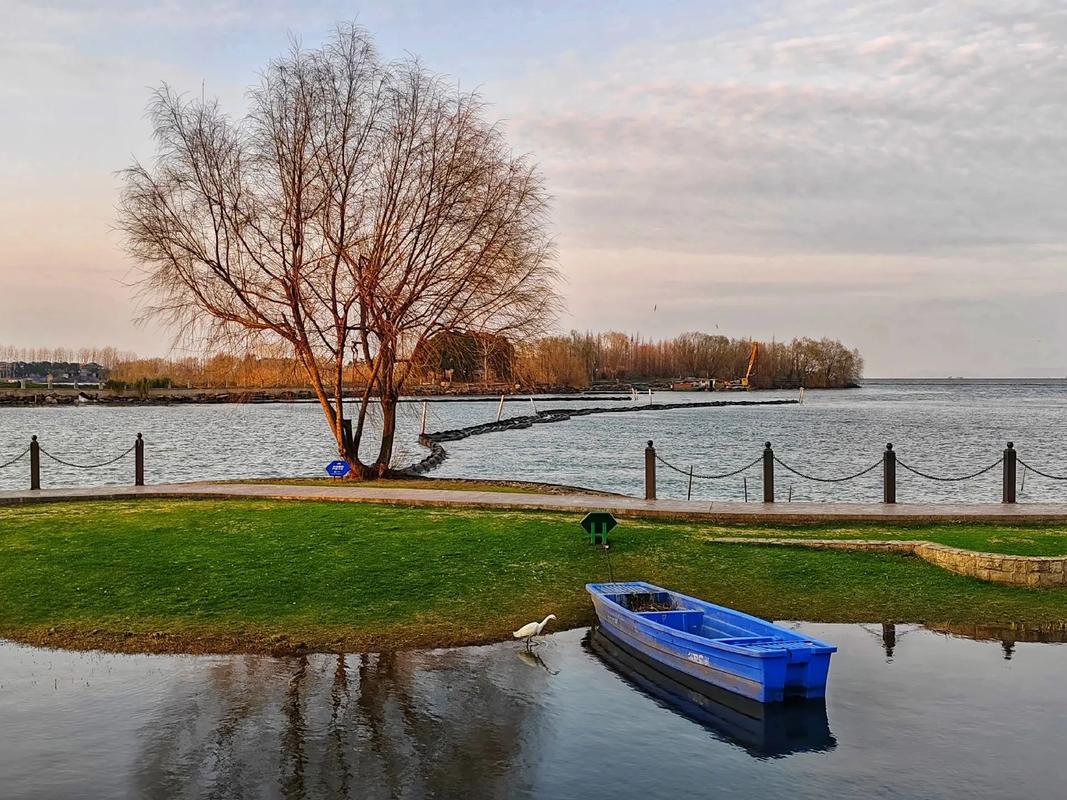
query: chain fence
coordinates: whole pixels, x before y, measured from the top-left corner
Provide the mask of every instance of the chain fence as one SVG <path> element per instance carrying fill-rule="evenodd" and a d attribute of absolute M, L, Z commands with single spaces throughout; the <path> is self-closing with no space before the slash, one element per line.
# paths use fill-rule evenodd
<path fill-rule="evenodd" d="M 93 464 L 78 464 L 67 461 L 56 456 L 41 448 L 40 452 L 56 463 L 69 467 L 79 469 L 94 469 L 109 466 L 117 462 L 131 453 L 137 448 L 136 443 L 115 457 L 108 460 Z"/>
<path fill-rule="evenodd" d="M 706 475 L 694 472 L 689 469 L 682 469 L 668 462 L 657 455 L 657 460 L 665 466 L 687 477 L 709 480 L 717 480 L 732 477 L 741 474 L 762 461 L 762 454 L 749 463 L 737 469 L 728 472 L 715 475 Z"/>
<path fill-rule="evenodd" d="M 145 444 L 142 434 L 138 433 L 132 445 L 116 455 L 91 463 L 82 463 L 51 453 L 42 446 L 36 435 L 32 436 L 29 446 L 15 457 L 0 463 L 0 470 L 13 466 L 29 456 L 29 489 L 33 491 L 41 489 L 42 468 L 41 468 L 42 456 L 51 461 L 68 468 L 79 470 L 94 470 L 108 467 L 134 454 L 134 485 L 143 487 L 145 472 L 144 466 Z"/>
<path fill-rule="evenodd" d="M 1032 466 L 1020 458 L 1017 462 L 1027 470 L 1045 478 L 1056 481 L 1063 481 L 1067 480 L 1067 476 L 1053 475 L 1038 469 Z"/>
<path fill-rule="evenodd" d="M 1004 458 L 1002 457 L 988 466 L 968 474 L 956 476 L 939 476 L 930 474 L 912 467 L 902 461 L 898 458 L 896 462 L 899 466 L 916 475 L 926 479 L 941 482 L 959 482 L 969 480 L 980 476 L 999 466 L 1004 462 Z"/>
<path fill-rule="evenodd" d="M 883 464 L 883 460 L 880 459 L 861 471 L 846 476 L 836 477 L 821 477 L 808 474 L 794 468 L 782 461 L 778 458 L 774 456 L 774 461 L 788 471 L 802 478 L 813 481 L 824 483 L 841 483 L 850 481 L 858 478 L 864 476 Z"/>
<path fill-rule="evenodd" d="M 20 461 L 23 458 L 30 453 L 30 449 L 28 446 L 23 452 L 8 461 L 7 461 L 0 465 L 0 469 L 3 469 L 13 465 Z"/>
<path fill-rule="evenodd" d="M 692 480 L 723 480 L 739 475 L 763 462 L 764 500 L 773 502 L 775 465 L 800 479 L 826 484 L 842 484 L 860 479 L 883 466 L 883 502 L 896 503 L 897 467 L 922 479 L 943 483 L 959 483 L 976 479 L 991 472 L 999 467 L 1003 467 L 1003 486 L 1002 503 L 1016 503 L 1016 466 L 1023 467 L 1023 485 L 1025 489 L 1025 473 L 1030 472 L 1054 481 L 1067 481 L 1067 475 L 1059 475 L 1036 468 L 1017 456 L 1013 443 L 1009 443 L 1003 454 L 992 463 L 962 474 L 940 473 L 916 467 L 900 459 L 890 443 L 879 459 L 862 469 L 843 475 L 822 475 L 793 466 L 777 456 L 768 442 L 761 454 L 751 461 L 735 469 L 718 473 L 707 471 L 698 472 L 695 467 L 680 467 L 661 456 L 650 441 L 646 451 L 646 498 L 655 499 L 655 465 L 660 464 L 689 480 L 688 496 L 692 498 Z M 789 498 L 792 499 L 792 483 L 789 484 Z M 747 502 L 748 490 L 746 482 L 745 497 Z"/>

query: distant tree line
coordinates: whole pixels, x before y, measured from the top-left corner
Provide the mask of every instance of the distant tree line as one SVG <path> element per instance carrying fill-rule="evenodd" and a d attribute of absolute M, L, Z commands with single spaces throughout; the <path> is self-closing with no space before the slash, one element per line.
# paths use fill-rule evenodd
<path fill-rule="evenodd" d="M 598 333 L 573 331 L 568 335 L 548 336 L 515 344 L 506 338 L 483 333 L 444 333 L 424 342 L 412 355 L 412 369 L 420 385 L 489 384 L 531 387 L 585 388 L 599 384 L 666 383 L 691 377 L 733 381 L 745 375 L 754 340 L 691 332 L 669 339 L 656 340 L 619 332 Z M 111 364 L 108 387 L 118 390 L 181 387 L 204 388 L 235 388 L 308 387 L 306 376 L 299 364 L 280 349 L 259 349 L 255 352 L 184 357 L 177 359 L 127 357 Z M 832 339 L 797 338 L 787 342 L 758 342 L 758 355 L 750 382 L 754 388 L 840 388 L 856 384 L 862 378 L 863 360 L 858 351 Z M 366 386 L 366 366 L 350 361 L 343 367 L 346 387 Z"/>
<path fill-rule="evenodd" d="M 696 332 L 686 333 L 672 339 L 654 340 L 620 332 L 595 333 L 573 331 L 567 336 L 552 336 L 514 345 L 503 338 L 479 334 L 445 334 L 434 339 L 415 356 L 427 381 L 510 382 L 526 385 L 584 387 L 600 383 L 667 382 L 689 377 L 734 380 L 745 375 L 755 341 Z M 758 354 L 750 382 L 756 388 L 838 388 L 856 384 L 862 376 L 863 361 L 858 351 L 831 339 L 798 338 L 788 342 L 757 342 Z"/>
<path fill-rule="evenodd" d="M 108 370 L 121 361 L 136 359 L 136 354 L 128 351 L 121 351 L 113 347 L 83 347 L 79 348 L 57 347 L 22 347 L 0 344 L 0 363 L 39 363 L 46 362 L 78 365 L 97 364 Z"/>
<path fill-rule="evenodd" d="M 191 388 L 254 388 L 297 387 L 306 388 L 310 385 L 295 359 L 261 348 L 257 351 L 241 354 L 220 353 L 202 356 L 191 356 L 175 359 L 156 358 L 148 359 L 133 359 L 119 363 L 111 370 L 109 384 L 116 389 L 145 387 L 154 388 L 186 387 Z"/>

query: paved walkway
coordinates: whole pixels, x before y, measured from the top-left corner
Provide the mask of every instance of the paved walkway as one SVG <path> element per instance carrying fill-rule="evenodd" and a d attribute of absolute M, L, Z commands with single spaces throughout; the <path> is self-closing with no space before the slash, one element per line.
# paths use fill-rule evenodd
<path fill-rule="evenodd" d="M 138 487 L 117 486 L 29 491 L 0 491 L 0 505 L 97 499 L 127 500 L 145 498 L 238 498 L 382 503 L 415 506 L 554 511 L 580 513 L 590 510 L 607 510 L 620 517 L 660 518 L 715 522 L 741 522 L 794 523 L 867 521 L 893 523 L 963 521 L 1004 523 L 1067 522 L 1067 504 L 946 504 L 778 503 L 774 504 L 669 500 L 647 501 L 639 498 L 585 495 L 550 495 L 497 492 L 356 486 L 290 486 L 271 484 L 234 484 L 188 483 Z"/>

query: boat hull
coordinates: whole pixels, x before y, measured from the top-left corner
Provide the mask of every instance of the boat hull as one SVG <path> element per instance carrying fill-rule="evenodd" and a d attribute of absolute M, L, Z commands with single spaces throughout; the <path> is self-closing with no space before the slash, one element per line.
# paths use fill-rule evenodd
<path fill-rule="evenodd" d="M 763 703 L 784 701 L 787 697 L 824 698 L 830 655 L 836 650 L 831 645 L 804 637 L 760 619 L 642 582 L 622 584 L 592 584 L 588 586 L 600 624 L 607 633 L 643 656 L 690 677 Z M 668 598 L 675 607 L 669 610 L 635 612 L 623 605 L 627 595 L 651 595 Z"/>
<path fill-rule="evenodd" d="M 632 650 L 600 627 L 588 632 L 583 643 L 598 659 L 630 685 L 681 716 L 738 745 L 756 757 L 781 756 L 799 752 L 819 752 L 833 749 L 837 743 L 830 730 L 824 700 L 783 703 L 761 703 L 671 669 Z"/>

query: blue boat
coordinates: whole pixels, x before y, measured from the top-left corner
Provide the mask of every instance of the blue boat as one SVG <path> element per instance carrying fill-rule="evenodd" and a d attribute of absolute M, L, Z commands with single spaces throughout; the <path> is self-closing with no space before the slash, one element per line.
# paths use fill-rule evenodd
<path fill-rule="evenodd" d="M 830 658 L 836 647 L 777 626 L 755 617 L 643 582 L 587 584 L 601 626 L 606 632 L 637 653 L 680 673 L 763 703 L 779 702 L 792 697 L 809 699 L 824 697 Z"/>

